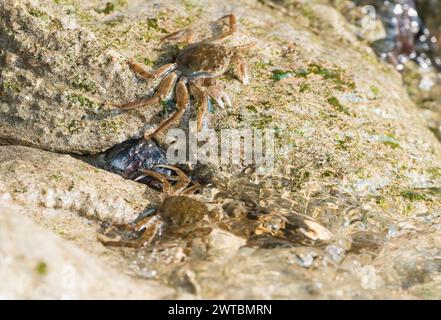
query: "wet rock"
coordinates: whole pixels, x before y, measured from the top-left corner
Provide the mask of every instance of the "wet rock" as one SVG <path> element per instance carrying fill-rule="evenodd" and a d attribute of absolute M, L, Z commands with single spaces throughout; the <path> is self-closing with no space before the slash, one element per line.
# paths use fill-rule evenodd
<path fill-rule="evenodd" d="M 434 281 L 432 281 L 427 283 L 416 285 L 415 286 L 411 288 L 411 293 L 412 292 L 416 295 L 422 297 L 423 299 L 427 299 L 438 300 L 441 298 L 441 280 L 439 276 L 436 276 Z"/>
<path fill-rule="evenodd" d="M 157 165 L 168 165 L 167 161 L 165 151 L 158 146 L 154 141 L 145 141 L 141 139 L 130 140 L 115 146 L 108 150 L 104 153 L 94 157 L 86 158 L 94 164 L 103 168 L 121 175 L 126 178 L 133 179 L 137 177 L 140 169 L 147 169 L 152 170 Z"/>
<path fill-rule="evenodd" d="M 422 18 L 424 22 L 427 26 L 433 35 L 440 41 L 441 39 L 441 22 L 440 18 L 441 14 L 441 2 L 438 0 L 416 0 L 416 4 Z"/>
<path fill-rule="evenodd" d="M 129 140 L 115 146 L 103 153 L 95 156 L 83 157 L 84 160 L 93 165 L 106 170 L 120 175 L 125 178 L 138 181 L 158 190 L 162 190 L 162 184 L 155 179 L 150 177 L 143 177 L 142 170 L 150 170 L 162 174 L 169 175 L 173 175 L 172 171 L 168 169 L 157 166 L 169 164 L 166 157 L 165 151 L 152 140 L 146 141 L 142 139 L 135 139 Z"/>
<path fill-rule="evenodd" d="M 326 253 L 328 254 L 332 261 L 336 262 L 334 263 L 338 263 L 342 262 L 345 257 L 345 249 L 340 246 L 332 244 L 333 245 L 328 245 L 326 248 Z"/>
<path fill-rule="evenodd" d="M 221 257 L 227 257 L 234 256 L 240 248 L 246 244 L 246 240 L 242 238 L 235 236 L 228 232 L 218 229 L 214 229 L 210 234 L 208 240 L 208 244 L 209 248 L 208 253 L 211 255 Z"/>
<path fill-rule="evenodd" d="M 416 297 L 404 292 L 398 293 L 392 288 L 387 287 L 380 277 L 379 270 L 373 273 L 371 268 L 355 267 L 344 272 L 338 272 L 333 266 L 322 266 L 320 262 L 323 258 L 323 253 L 316 249 L 304 248 L 293 248 L 256 249 L 244 247 L 240 249 L 237 254 L 227 259 L 211 259 L 204 261 L 193 261 L 178 270 L 191 270 L 193 274 L 192 283 L 201 297 L 223 299 L 234 296 L 239 299 L 361 299 L 372 299 L 382 297 Z M 183 274 L 174 273 L 172 282 L 181 278 L 183 283 L 186 278 Z M 313 266 L 321 266 L 316 268 L 308 267 L 312 260 Z M 304 262 L 298 262 L 300 258 Z"/>
<path fill-rule="evenodd" d="M 299 248 L 293 255 L 292 262 L 296 263 L 305 268 L 308 268 L 312 266 L 314 262 L 315 258 L 317 258 L 320 254 L 316 251 L 312 250 L 312 248 Z"/>
<path fill-rule="evenodd" d="M 439 227 L 436 226 L 437 219 L 427 222 L 413 220 L 407 222 L 408 227 L 406 231 L 399 232 L 397 236 L 387 243 L 381 252 L 374 261 L 374 265 L 386 281 L 392 285 L 398 286 L 404 289 L 409 289 L 416 285 L 420 287 L 427 286 L 436 285 L 436 277 L 439 273 L 441 269 L 441 262 L 440 258 L 441 248 L 439 244 L 441 234 Z M 405 226 L 404 220 L 401 227 Z"/>
<path fill-rule="evenodd" d="M 404 65 L 408 60 L 412 60 L 419 64 L 423 69 L 433 67 L 441 71 L 441 57 L 437 37 L 431 33 L 424 23 L 415 0 L 397 0 L 393 1 L 375 0 L 368 0 L 366 1 L 354 1 L 358 4 L 371 5 L 376 9 L 376 14 L 384 24 L 386 32 L 386 37 L 378 40 L 373 43 L 373 48 L 380 56 L 396 66 L 400 70 L 404 70 Z"/>
<path fill-rule="evenodd" d="M 359 231 L 352 235 L 352 241 L 351 252 L 357 253 L 364 249 L 370 251 L 376 252 L 376 251 L 380 250 L 385 241 L 385 237 L 384 234 L 364 231 Z"/>

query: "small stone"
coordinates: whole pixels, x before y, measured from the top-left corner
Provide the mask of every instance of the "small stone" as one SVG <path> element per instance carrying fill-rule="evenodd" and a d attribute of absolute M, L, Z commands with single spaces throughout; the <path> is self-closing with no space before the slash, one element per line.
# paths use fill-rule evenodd
<path fill-rule="evenodd" d="M 342 247 L 335 245 L 328 245 L 325 250 L 326 252 L 331 258 L 335 263 L 339 264 L 345 257 L 345 251 Z"/>
<path fill-rule="evenodd" d="M 397 225 L 390 225 L 388 229 L 388 234 L 387 232 L 388 237 L 396 237 L 397 235 L 398 229 Z"/>
<path fill-rule="evenodd" d="M 247 209 L 243 203 L 243 202 L 234 200 L 236 201 L 227 202 L 223 207 L 224 211 L 226 212 L 228 216 L 235 218 L 240 217 L 242 217 L 246 215 L 248 210 Z"/>
<path fill-rule="evenodd" d="M 221 256 L 225 257 L 226 256 L 230 256 L 235 254 L 240 248 L 246 244 L 245 239 L 236 236 L 230 233 L 220 229 L 213 229 L 209 236 L 208 241 L 209 251 L 208 251 L 210 255 Z"/>
<path fill-rule="evenodd" d="M 314 261 L 314 259 L 319 255 L 315 252 L 313 251 L 307 251 L 305 252 L 295 253 L 295 254 L 291 261 L 296 263 L 302 267 L 307 268 L 311 267 Z"/>

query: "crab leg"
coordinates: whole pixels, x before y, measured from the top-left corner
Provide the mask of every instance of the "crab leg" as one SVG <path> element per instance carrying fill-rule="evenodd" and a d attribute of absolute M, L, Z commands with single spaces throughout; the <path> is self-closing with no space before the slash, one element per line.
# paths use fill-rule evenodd
<path fill-rule="evenodd" d="M 163 79 L 160 84 L 156 93 L 151 97 L 135 101 L 120 105 L 118 107 L 123 110 L 130 110 L 145 106 L 150 106 L 158 103 L 166 96 L 167 96 L 170 91 L 173 87 L 176 80 L 177 76 L 176 72 L 172 72 Z"/>
<path fill-rule="evenodd" d="M 241 45 L 238 45 L 233 48 L 237 51 L 243 52 L 255 47 L 256 46 L 256 42 L 252 42 L 250 43 L 245 44 Z"/>
<path fill-rule="evenodd" d="M 200 132 L 202 128 L 203 122 L 204 117 L 208 109 L 209 100 L 208 99 L 208 95 L 206 94 L 204 94 L 202 98 L 199 101 L 200 105 L 200 109 L 198 110 L 197 119 L 197 132 Z"/>
<path fill-rule="evenodd" d="M 173 187 L 173 191 L 176 193 L 181 193 L 187 187 L 190 182 L 190 179 L 183 171 L 176 167 L 167 165 L 157 165 L 157 167 L 159 167 L 169 169 L 173 171 L 178 175 L 179 179 L 176 185 Z"/>
<path fill-rule="evenodd" d="M 167 129 L 174 123 L 180 120 L 185 112 L 186 109 L 189 103 L 189 94 L 186 85 L 187 79 L 181 79 L 176 86 L 176 93 L 177 111 L 170 117 L 161 124 L 153 133 L 149 134 L 145 134 L 144 137 L 147 140 L 152 137 L 156 136 L 163 131 Z"/>
<path fill-rule="evenodd" d="M 140 170 L 140 171 L 143 175 L 140 176 L 135 179 L 135 181 L 136 181 L 147 176 L 154 178 L 158 180 L 162 183 L 163 192 L 167 194 L 171 193 L 172 191 L 172 187 L 166 176 L 157 172 L 149 170 Z"/>
<path fill-rule="evenodd" d="M 190 43 L 192 42 L 195 36 L 195 32 L 191 29 L 184 29 L 170 34 L 161 38 L 161 42 L 168 41 L 175 41 L 189 44 Z"/>
<path fill-rule="evenodd" d="M 237 19 L 235 15 L 233 14 L 222 16 L 218 21 L 228 18 L 229 22 L 229 29 L 228 31 L 221 34 L 205 40 L 205 42 L 212 42 L 225 40 L 233 35 L 237 32 Z"/>
<path fill-rule="evenodd" d="M 200 104 L 200 109 L 197 116 L 197 128 L 198 132 L 202 129 L 202 125 L 204 116 L 208 108 L 209 97 L 213 98 L 220 107 L 224 109 L 224 100 L 228 106 L 231 106 L 231 101 L 229 97 L 225 92 L 223 88 L 219 85 L 215 85 L 215 82 L 213 79 L 204 79 L 204 84 L 214 84 L 206 87 L 200 87 L 197 80 L 190 83 L 190 88 L 193 94 L 197 99 Z"/>
<path fill-rule="evenodd" d="M 190 187 L 188 188 L 187 189 L 188 184 L 192 181 L 190 179 L 183 171 L 176 167 L 167 165 L 158 165 L 155 167 L 159 167 L 169 169 L 173 171 L 178 175 L 179 179 L 177 184 L 172 188 L 175 193 L 179 193 L 184 195 L 188 195 L 193 194 L 200 188 L 200 184 L 196 183 Z"/>
<path fill-rule="evenodd" d="M 232 58 L 231 61 L 234 66 L 233 71 L 237 78 L 246 86 L 249 82 L 249 76 L 248 65 L 244 58 L 238 53 L 235 53 Z"/>
<path fill-rule="evenodd" d="M 194 185 L 184 190 L 181 194 L 184 195 L 191 195 L 195 193 L 200 187 L 200 184 L 199 183 L 195 183 Z"/>
<path fill-rule="evenodd" d="M 190 89 L 191 93 L 195 96 L 197 100 L 199 105 L 199 109 L 197 115 L 197 132 L 201 132 L 204 116 L 205 114 L 208 109 L 208 105 L 209 101 L 208 98 L 208 94 L 201 88 L 195 83 L 198 81 L 195 81 L 190 83 Z"/>
<path fill-rule="evenodd" d="M 229 97 L 224 90 L 220 85 L 216 85 L 214 86 L 210 86 L 206 88 L 206 91 L 210 97 L 212 97 L 221 108 L 224 108 L 224 101 L 226 102 L 227 106 L 231 106 L 231 101 Z"/>
<path fill-rule="evenodd" d="M 145 80 L 151 78 L 158 78 L 171 71 L 175 69 L 176 69 L 176 64 L 174 63 L 165 64 L 152 72 L 148 71 L 141 65 L 137 63 L 134 59 L 130 59 L 127 63 L 133 72 L 140 77 Z"/>
<path fill-rule="evenodd" d="M 116 238 L 111 238 L 103 234 L 98 234 L 98 240 L 106 246 L 123 247 L 138 248 L 142 247 L 147 244 L 151 243 L 161 227 L 161 224 L 156 224 L 157 219 L 156 217 L 156 221 L 151 222 L 147 227 L 146 225 L 145 231 L 141 234 L 139 238 L 132 240 L 122 240 L 120 236 L 114 237 Z M 150 219 L 155 220 L 154 217 Z"/>

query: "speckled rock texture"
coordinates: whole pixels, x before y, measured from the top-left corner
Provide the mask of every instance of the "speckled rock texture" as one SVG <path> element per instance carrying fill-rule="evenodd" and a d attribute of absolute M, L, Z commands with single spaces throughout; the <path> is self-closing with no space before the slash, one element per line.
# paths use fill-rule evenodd
<path fill-rule="evenodd" d="M 132 221 L 143 211 L 159 199 L 155 192 L 143 185 L 122 178 L 91 166 L 68 155 L 61 155 L 27 147 L 11 146 L 1 146 L 0 151 L 0 197 L 4 199 L 10 199 L 24 205 L 39 205 L 43 207 L 69 210 L 93 219 L 106 220 L 123 223 Z"/>
<path fill-rule="evenodd" d="M 440 168 L 441 146 L 424 125 L 423 118 L 408 97 L 399 74 L 392 67 L 380 62 L 370 48 L 358 41 L 341 15 L 332 7 L 297 0 L 295 8 L 288 7 L 289 15 L 256 1 L 247 0 L 238 2 L 188 2 L 136 1 L 115 3 L 112 10 L 105 10 L 100 2 L 5 1 L 1 8 L 1 79 L 2 87 L 0 140 L 6 143 L 23 144 L 59 152 L 97 153 L 131 137 L 136 137 L 162 120 L 160 113 L 162 105 L 122 113 L 106 102 L 123 102 L 151 94 L 158 82 L 144 82 L 136 78 L 124 62 L 132 56 L 150 69 L 173 60 L 179 47 L 159 44 L 159 37 L 183 27 L 194 26 L 202 38 L 218 30 L 210 22 L 228 12 L 235 12 L 239 18 L 239 34 L 230 44 L 257 43 L 248 58 L 252 75 L 251 83 L 245 87 L 229 76 L 221 79 L 233 101 L 233 107 L 223 110 L 217 109 L 210 116 L 215 128 L 272 128 L 276 130 L 276 174 L 293 177 L 304 176 L 319 179 L 322 183 L 339 180 L 343 188 L 357 192 L 375 192 L 379 190 L 424 186 L 430 184 L 433 178 L 430 173 Z"/>
<path fill-rule="evenodd" d="M 114 270 L 98 258 L 81 250 L 74 245 L 38 225 L 25 215 L 30 209 L 15 205 L 2 203 L 0 207 L 0 272 L 2 279 L 0 286 L 0 299 L 146 299 L 177 298 L 176 292 L 172 289 L 153 281 L 137 281 Z"/>

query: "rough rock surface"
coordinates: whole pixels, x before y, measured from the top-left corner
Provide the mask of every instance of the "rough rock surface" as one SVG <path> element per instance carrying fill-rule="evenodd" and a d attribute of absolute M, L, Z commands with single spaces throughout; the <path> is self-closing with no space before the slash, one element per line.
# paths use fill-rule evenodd
<path fill-rule="evenodd" d="M 96 257 L 86 253 L 67 241 L 38 225 L 25 215 L 24 211 L 30 209 L 14 205 L 2 203 L 0 207 L 0 272 L 2 279 L 0 287 L 0 299 L 126 299 L 150 299 L 173 298 L 178 297 L 173 289 L 159 284 L 153 281 L 138 281 L 120 273 L 106 265 Z"/>
<path fill-rule="evenodd" d="M 0 151 L 0 194 L 3 199 L 11 199 L 23 205 L 38 205 L 48 208 L 58 208 L 72 211 L 90 218 L 94 218 L 116 222 L 131 222 L 142 212 L 150 206 L 158 197 L 155 192 L 145 186 L 122 178 L 91 166 L 68 155 L 61 155 L 27 147 L 13 146 L 1 146 Z"/>
<path fill-rule="evenodd" d="M 251 84 L 245 87 L 236 80 L 226 77 L 221 79 L 233 101 L 233 108 L 216 111 L 211 117 L 216 129 L 229 128 L 272 128 L 276 130 L 276 172 L 295 179 L 302 176 L 318 179 L 324 183 L 339 180 L 345 188 L 358 192 L 374 192 L 379 189 L 397 189 L 431 184 L 431 172 L 440 168 L 441 146 L 423 124 L 423 118 L 407 96 L 399 75 L 392 67 L 378 61 L 373 52 L 346 30 L 344 18 L 332 8 L 325 5 L 299 1 L 290 16 L 254 1 L 207 3 L 192 1 L 183 3 L 146 1 L 118 2 L 108 14 L 98 3 L 44 1 L 40 2 L 5 1 L 1 8 L 2 65 L 1 140 L 6 143 L 18 143 L 61 152 L 97 153 L 140 133 L 161 121 L 161 116 L 154 116 L 162 106 L 121 113 L 112 107 L 99 105 L 96 101 L 121 102 L 144 96 L 154 89 L 156 84 L 138 80 L 124 62 L 132 56 L 152 68 L 172 59 L 177 46 L 159 46 L 159 38 L 168 32 L 197 23 L 201 38 L 213 31 L 209 22 L 228 12 L 235 12 L 240 18 L 240 32 L 233 44 L 256 42 L 256 47 L 250 54 Z"/>
<path fill-rule="evenodd" d="M 7 297 L 94 297 L 102 277 L 115 278 L 115 284 L 107 282 L 102 295 L 110 298 L 124 282 L 134 291 L 126 297 L 168 297 L 183 294 L 189 297 L 220 298 L 439 298 L 440 276 L 441 145 L 434 134 L 437 124 L 427 124 L 429 108 L 422 113 L 409 96 L 400 74 L 391 66 L 379 60 L 365 41 L 358 39 L 357 29 L 325 1 L 197 1 L 134 1 L 7 0 L 0 3 L 0 143 L 20 146 L 0 146 L 0 202 L 4 208 L 20 204 L 22 209 L 5 209 L 0 214 L 2 234 L 8 237 L 0 249 L 13 255 L 6 272 L 23 274 L 25 286 L 22 291 L 0 288 L 0 293 Z M 136 137 L 162 120 L 170 103 L 128 112 L 120 112 L 106 102 L 123 102 L 152 94 L 158 82 L 138 80 L 127 67 L 126 60 L 132 57 L 152 69 L 172 60 L 181 47 L 174 45 L 161 45 L 159 39 L 169 32 L 193 25 L 203 38 L 220 30 L 211 22 L 230 12 L 238 14 L 240 33 L 229 44 L 257 43 L 248 56 L 252 78 L 249 86 L 243 86 L 228 74 L 220 79 L 234 102 L 231 108 L 212 110 L 210 123 L 217 129 L 230 128 L 276 129 L 275 166 L 272 176 L 257 176 L 240 166 L 214 166 L 214 189 L 203 192 L 224 195 L 234 203 L 231 215 L 238 214 L 250 201 L 274 211 L 285 210 L 313 218 L 335 235 L 331 242 L 315 246 L 294 246 L 283 243 L 248 241 L 234 227 L 229 231 L 218 225 L 200 235 L 165 240 L 142 249 L 112 249 L 102 246 L 95 237 L 101 221 L 128 222 L 159 201 L 158 194 L 147 187 L 95 168 L 76 158 L 71 154 L 97 154 L 127 139 Z M 91 285 L 72 295 L 63 291 L 51 270 L 59 270 L 64 262 L 49 252 L 63 250 L 66 245 L 75 254 L 66 261 L 78 261 L 79 278 L 90 279 Z M 85 274 L 95 258 L 132 277 L 120 276 L 96 266 Z M 159 280 L 165 287 L 143 289 L 144 278 Z M 26 261 L 19 269 L 20 262 L 13 252 L 22 253 Z M 29 234 L 43 238 L 34 244 L 27 240 Z M 182 126 L 195 114 L 191 111 L 184 119 Z M 225 204 L 220 212 L 231 214 Z M 52 286 L 55 296 L 46 295 Z M 54 237 L 48 229 L 65 239 Z"/>

